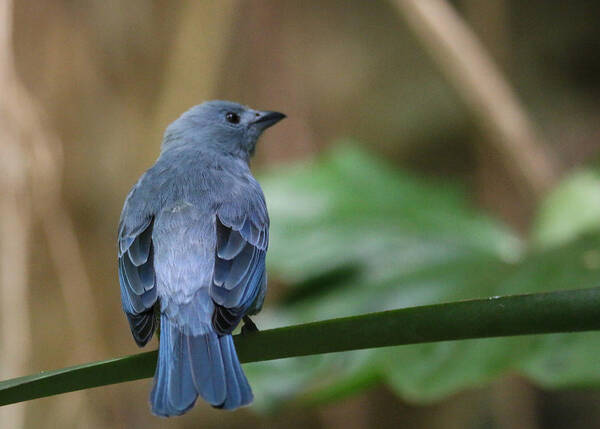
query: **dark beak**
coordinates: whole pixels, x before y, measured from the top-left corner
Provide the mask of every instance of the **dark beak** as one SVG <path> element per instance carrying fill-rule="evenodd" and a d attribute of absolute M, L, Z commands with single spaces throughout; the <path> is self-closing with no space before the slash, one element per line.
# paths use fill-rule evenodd
<path fill-rule="evenodd" d="M 263 130 L 273 125 L 286 117 L 286 115 L 278 112 L 272 111 L 260 111 L 256 113 L 257 117 L 252 123 L 257 125 L 261 130 Z"/>

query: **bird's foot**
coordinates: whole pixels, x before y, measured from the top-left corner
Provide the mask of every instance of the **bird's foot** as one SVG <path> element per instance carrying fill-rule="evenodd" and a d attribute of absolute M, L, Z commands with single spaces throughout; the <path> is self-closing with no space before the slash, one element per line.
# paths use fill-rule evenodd
<path fill-rule="evenodd" d="M 241 329 L 241 331 L 242 335 L 246 335 L 254 332 L 258 332 L 259 330 L 254 322 L 248 316 L 244 316 L 243 319 L 244 323 Z"/>

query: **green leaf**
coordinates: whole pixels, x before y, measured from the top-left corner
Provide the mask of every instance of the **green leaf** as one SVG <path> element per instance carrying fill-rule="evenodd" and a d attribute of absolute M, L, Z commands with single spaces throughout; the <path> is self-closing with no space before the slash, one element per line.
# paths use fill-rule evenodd
<path fill-rule="evenodd" d="M 317 322 L 296 326 L 267 330 L 242 336 L 238 335 L 234 337 L 239 358 L 243 362 L 252 362 L 318 354 L 436 341 L 557 332 L 583 331 L 600 328 L 600 287 L 582 290 L 475 300 L 409 308 Z M 156 352 L 148 352 L 137 355 L 57 370 L 0 382 L 0 406 L 21 401 L 87 388 L 152 376 L 156 362 Z M 294 381 L 296 373 L 286 373 L 292 368 L 284 366 L 285 373 L 280 374 L 281 379 Z M 323 366 L 315 370 L 332 378 L 336 376 Z M 338 366 L 337 373 L 345 373 L 353 369 L 344 364 Z M 370 358 L 371 354 L 360 352 L 353 355 L 360 356 Z M 440 359 L 447 362 L 448 352 Z M 423 368 L 423 373 L 429 374 L 429 368 Z M 275 375 L 270 372 L 269 379 Z"/>
<path fill-rule="evenodd" d="M 566 178 L 544 199 L 537 214 L 533 227 L 532 238 L 533 244 L 539 247 L 547 247 L 562 244 L 574 239 L 582 233 L 600 228 L 600 172 L 592 170 L 579 170 Z"/>
<path fill-rule="evenodd" d="M 513 261 L 519 258 L 521 242 L 505 228 L 470 209 L 459 187 L 443 184 L 423 183 L 410 175 L 399 173 L 354 146 L 339 146 L 318 161 L 272 172 L 261 177 L 271 217 L 271 241 L 268 261 L 269 267 L 287 281 L 299 282 L 316 273 L 328 272 L 336 267 L 358 264 L 366 268 L 364 276 L 377 282 L 389 276 L 394 279 L 404 270 L 409 271 L 472 253 L 494 256 L 505 261 Z"/>

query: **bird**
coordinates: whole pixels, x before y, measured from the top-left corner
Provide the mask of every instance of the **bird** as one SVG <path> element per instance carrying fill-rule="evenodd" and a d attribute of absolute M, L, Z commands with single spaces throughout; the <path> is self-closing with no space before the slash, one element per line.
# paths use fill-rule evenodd
<path fill-rule="evenodd" d="M 279 112 L 256 110 L 231 101 L 213 100 L 192 107 L 166 128 L 157 161 L 138 180 L 126 197 L 118 225 L 118 271 L 122 306 L 134 339 L 139 347 L 145 346 L 156 331 L 159 342 L 158 357 L 150 399 L 151 413 L 163 417 L 182 415 L 193 407 L 198 396 L 215 408 L 233 410 L 251 403 L 254 395 L 239 362 L 231 333 L 244 320 L 242 331 L 257 329 L 249 317 L 262 309 L 267 287 L 265 261 L 269 239 L 269 219 L 264 194 L 248 166 L 262 132 L 287 116 Z"/>

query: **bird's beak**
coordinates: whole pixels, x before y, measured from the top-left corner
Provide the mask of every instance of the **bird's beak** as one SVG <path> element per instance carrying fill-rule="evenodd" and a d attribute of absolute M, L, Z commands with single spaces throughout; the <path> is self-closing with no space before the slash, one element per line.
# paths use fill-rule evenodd
<path fill-rule="evenodd" d="M 278 112 L 272 111 L 256 111 L 256 119 L 252 122 L 253 126 L 255 124 L 262 130 L 263 130 L 273 125 L 286 117 L 286 115 Z"/>

